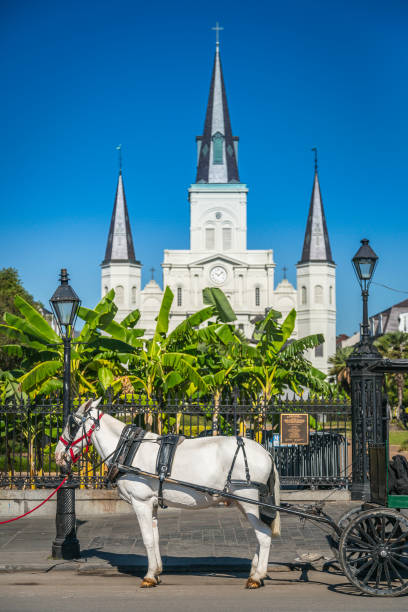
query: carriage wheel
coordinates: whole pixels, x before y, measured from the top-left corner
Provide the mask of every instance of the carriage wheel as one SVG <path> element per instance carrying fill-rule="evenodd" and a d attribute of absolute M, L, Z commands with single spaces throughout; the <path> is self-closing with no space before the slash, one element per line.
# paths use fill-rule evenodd
<path fill-rule="evenodd" d="M 344 573 L 349 580 L 363 592 L 373 596 L 397 596 L 408 592 L 408 519 L 398 512 L 384 508 L 362 512 L 350 522 L 342 534 L 339 546 L 339 556 Z"/>

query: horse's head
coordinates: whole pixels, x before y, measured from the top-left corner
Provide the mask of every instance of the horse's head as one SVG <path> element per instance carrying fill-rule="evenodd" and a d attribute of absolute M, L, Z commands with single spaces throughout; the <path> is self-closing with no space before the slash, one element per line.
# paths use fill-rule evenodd
<path fill-rule="evenodd" d="M 92 415 L 92 409 L 97 408 L 102 398 L 95 400 L 91 399 L 81 405 L 76 412 L 70 415 L 55 450 L 55 458 L 56 462 L 63 470 L 67 470 L 71 463 L 74 462 L 84 447 L 89 445 L 90 437 L 95 427 L 99 426 L 100 412 L 95 416 Z"/>

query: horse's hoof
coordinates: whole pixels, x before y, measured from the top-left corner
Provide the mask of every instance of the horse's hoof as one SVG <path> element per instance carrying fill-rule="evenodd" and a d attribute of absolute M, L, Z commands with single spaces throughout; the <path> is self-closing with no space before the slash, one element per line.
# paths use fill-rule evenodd
<path fill-rule="evenodd" d="M 141 583 L 140 587 L 143 588 L 150 588 L 155 587 L 157 583 L 155 579 L 149 578 L 144 578 Z"/>
<path fill-rule="evenodd" d="M 246 588 L 249 589 L 257 589 L 261 587 L 262 586 L 260 581 L 255 580 L 251 578 L 248 578 L 246 585 Z"/>

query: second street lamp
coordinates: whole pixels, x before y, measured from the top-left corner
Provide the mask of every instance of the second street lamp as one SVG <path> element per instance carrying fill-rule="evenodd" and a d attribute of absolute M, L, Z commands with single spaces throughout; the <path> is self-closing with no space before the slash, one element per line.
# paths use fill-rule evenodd
<path fill-rule="evenodd" d="M 368 308 L 368 290 L 378 261 L 378 257 L 369 245 L 369 240 L 365 239 L 361 239 L 361 246 L 353 258 L 352 263 L 362 291 L 363 305 L 363 311 L 362 336 L 361 340 L 364 342 L 369 342 Z"/>
<path fill-rule="evenodd" d="M 363 238 L 360 248 L 352 259 L 352 263 L 361 289 L 363 304 L 363 317 L 360 341 L 355 347 L 347 363 L 350 369 L 351 383 L 352 425 L 352 474 L 351 497 L 356 500 L 369 499 L 370 495 L 369 468 L 369 459 L 368 448 L 370 444 L 381 444 L 385 442 L 387 425 L 382 392 L 383 384 L 383 375 L 374 372 L 372 368 L 382 358 L 373 343 L 370 333 L 368 317 L 368 291 L 378 261 L 378 257 L 369 245 L 369 241 Z"/>
<path fill-rule="evenodd" d="M 50 304 L 55 315 L 58 325 L 64 348 L 63 393 L 63 429 L 66 424 L 70 413 L 71 395 L 71 343 L 74 332 L 74 327 L 81 301 L 69 284 L 67 269 L 61 269 L 60 280 L 60 285 L 56 290 L 50 300 Z M 79 542 L 76 536 L 75 495 L 76 484 L 70 475 L 62 487 L 58 490 L 57 497 L 56 530 L 56 537 L 52 546 L 52 558 L 57 559 L 70 559 L 79 558 L 80 554 Z"/>

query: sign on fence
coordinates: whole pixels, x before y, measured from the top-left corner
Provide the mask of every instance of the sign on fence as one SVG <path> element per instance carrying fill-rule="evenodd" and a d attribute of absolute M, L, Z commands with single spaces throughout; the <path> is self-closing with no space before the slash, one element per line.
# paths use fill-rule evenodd
<path fill-rule="evenodd" d="M 309 414 L 284 413 L 280 415 L 280 445 L 309 445 Z"/>

